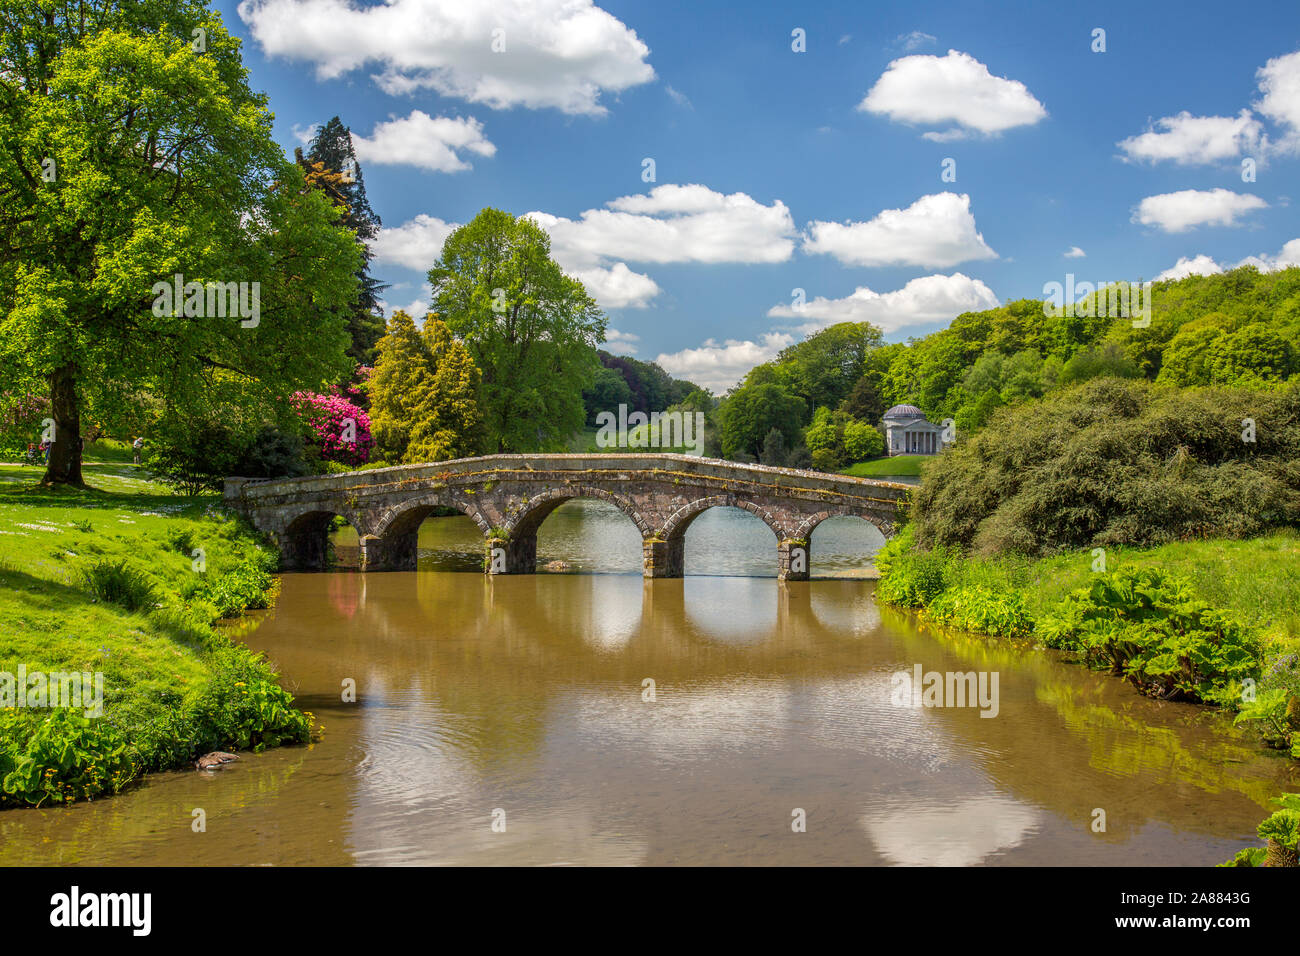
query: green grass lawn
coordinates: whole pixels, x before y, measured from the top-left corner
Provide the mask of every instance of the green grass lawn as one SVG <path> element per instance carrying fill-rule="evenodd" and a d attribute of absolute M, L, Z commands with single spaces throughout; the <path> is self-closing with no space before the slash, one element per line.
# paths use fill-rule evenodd
<path fill-rule="evenodd" d="M 585 427 L 576 433 L 568 440 L 565 451 L 574 454 L 581 454 L 600 450 L 596 446 L 597 429 L 593 427 Z"/>
<path fill-rule="evenodd" d="M 0 673 L 74 671 L 104 674 L 104 717 L 129 738 L 148 726 L 174 737 L 178 713 L 206 720 L 214 706 L 226 706 L 209 693 L 214 680 L 223 677 L 230 686 L 246 687 L 270 671 L 252 663 L 252 655 L 214 630 L 221 603 L 229 613 L 230 592 L 238 593 L 235 607 L 263 606 L 273 579 L 249 570 L 274 564 L 270 550 L 244 522 L 226 513 L 217 495 L 183 497 L 150 480 L 145 472 L 121 458 L 121 449 L 90 449 L 83 471 L 90 490 L 40 488 L 41 467 L 0 465 Z M 147 598 L 136 610 L 103 599 L 87 581 L 88 570 L 121 563 L 138 578 Z M 138 765 L 166 764 L 159 740 L 150 740 L 139 756 Z M 19 751 L 24 741 L 0 740 L 0 777 Z M 28 710 L 9 715 L 34 718 L 38 713 Z M 244 683 L 234 685 L 235 672 Z"/>
<path fill-rule="evenodd" d="M 86 445 L 83 461 L 83 480 L 100 491 L 132 495 L 171 496 L 172 492 L 165 486 L 150 480 L 147 473 L 133 464 L 133 452 L 128 444 L 107 438 Z M 44 473 L 44 465 L 28 466 L 16 462 L 0 463 L 0 493 L 6 489 L 26 487 L 38 484 Z"/>
<path fill-rule="evenodd" d="M 857 463 L 842 471 L 841 474 L 854 477 L 879 477 L 898 476 L 915 477 L 921 475 L 921 464 L 933 456 L 907 455 L 880 458 Z"/>

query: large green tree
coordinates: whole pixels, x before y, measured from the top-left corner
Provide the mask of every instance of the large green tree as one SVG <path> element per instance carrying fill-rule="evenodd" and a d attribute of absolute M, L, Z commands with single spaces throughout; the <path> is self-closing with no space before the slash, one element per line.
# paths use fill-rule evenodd
<path fill-rule="evenodd" d="M 476 399 L 480 376 L 466 347 L 453 337 L 446 324 L 430 314 L 419 331 L 410 315 L 398 309 L 389 321 L 387 334 L 378 341 L 376 365 L 370 381 L 371 431 L 384 458 L 392 464 L 449 460 L 478 453 L 482 436 Z"/>
<path fill-rule="evenodd" d="M 801 426 L 809 413 L 802 399 L 762 375 L 753 375 L 764 367 L 754 369 L 743 385 L 728 395 L 718 411 L 721 449 L 727 459 L 760 459 L 769 430 L 775 428 L 782 434 L 786 448 L 793 448 L 799 443 Z"/>
<path fill-rule="evenodd" d="M 532 220 L 489 208 L 446 238 L 440 258 L 428 274 L 433 291 L 432 309 L 467 346 L 482 374 L 480 407 L 491 451 L 516 452 L 561 448 L 564 441 L 582 426 L 585 418 L 582 392 L 593 384 L 598 364 L 596 346 L 604 341 L 606 319 L 579 281 L 565 275 L 550 255 L 550 236 Z"/>
<path fill-rule="evenodd" d="M 5 378 L 38 378 L 48 383 L 56 432 L 45 482 L 81 484 L 80 439 L 82 404 L 147 386 L 169 410 L 208 401 L 221 376 L 254 383 L 272 398 L 335 379 L 345 370 L 347 337 L 340 310 L 355 300 L 359 255 L 353 235 L 274 142 L 266 98 L 249 90 L 236 39 L 225 30 L 219 16 L 195 0 L 0 0 L 0 367 Z M 156 288 L 178 274 L 185 283 L 222 283 L 221 294 L 165 303 Z M 214 315 L 218 303 L 234 308 L 226 283 L 243 284 L 239 314 Z"/>
<path fill-rule="evenodd" d="M 868 354 L 882 344 L 882 332 L 867 322 L 845 322 L 830 326 L 783 350 L 778 356 L 777 364 L 782 373 L 787 390 L 803 399 L 810 407 L 816 404 L 837 405 L 846 399 L 864 371 Z"/>

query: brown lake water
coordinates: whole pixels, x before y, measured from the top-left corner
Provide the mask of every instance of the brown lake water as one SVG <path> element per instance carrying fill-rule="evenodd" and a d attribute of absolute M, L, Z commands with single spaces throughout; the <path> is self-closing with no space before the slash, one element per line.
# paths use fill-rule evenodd
<path fill-rule="evenodd" d="M 1291 762 L 1275 757 L 1211 709 L 1142 699 L 1122 682 L 1030 649 L 937 632 L 914 617 L 875 605 L 872 581 L 851 577 L 882 539 L 863 523 L 826 523 L 812 538 L 813 574 L 842 576 L 786 585 L 775 580 L 776 541 L 756 517 L 730 508 L 707 512 L 688 531 L 686 579 L 642 581 L 639 534 L 616 510 L 583 501 L 559 508 L 542 527 L 539 560 L 563 559 L 581 573 L 488 577 L 480 573 L 481 536 L 466 518 L 431 519 L 421 528 L 422 570 L 410 573 L 285 575 L 277 606 L 242 638 L 275 660 L 284 681 L 325 726 L 319 743 L 244 757 L 220 772 L 160 774 L 118 797 L 67 808 L 0 812 L 0 864 L 162 865 L 517 864 L 1212 865 L 1250 844 L 1273 795 L 1298 785 Z M 901 708 L 891 701 L 892 676 L 920 664 L 926 672 L 998 672 L 999 713 L 987 719 L 974 707 Z M 357 703 L 340 700 L 347 679 L 356 683 Z M 206 832 L 192 832 L 195 808 L 206 814 Z M 1096 809 L 1105 811 L 1106 832 L 1093 832 Z M 807 829 L 791 829 L 800 809 Z"/>

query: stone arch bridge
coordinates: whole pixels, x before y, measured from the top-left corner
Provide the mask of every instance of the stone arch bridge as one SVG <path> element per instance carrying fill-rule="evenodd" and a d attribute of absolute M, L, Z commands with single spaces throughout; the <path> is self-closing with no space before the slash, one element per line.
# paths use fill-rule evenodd
<path fill-rule="evenodd" d="M 418 528 L 424 519 L 439 509 L 454 509 L 471 517 L 485 537 L 485 569 L 490 573 L 533 573 L 536 565 L 537 531 L 543 520 L 563 502 L 578 498 L 605 500 L 627 515 L 642 534 L 645 577 L 681 577 L 685 534 L 692 521 L 710 507 L 735 506 L 754 512 L 777 535 L 780 578 L 791 580 L 807 579 L 810 565 L 809 543 L 814 528 L 827 517 L 849 515 L 867 520 L 887 537 L 892 536 L 912 488 L 905 484 L 671 454 L 621 455 L 502 455 L 400 466 L 324 476 L 266 480 L 230 478 L 225 483 L 224 500 L 273 537 L 280 548 L 284 570 L 322 570 L 326 565 L 328 530 L 334 515 L 342 516 L 358 531 L 362 571 L 415 570 Z"/>

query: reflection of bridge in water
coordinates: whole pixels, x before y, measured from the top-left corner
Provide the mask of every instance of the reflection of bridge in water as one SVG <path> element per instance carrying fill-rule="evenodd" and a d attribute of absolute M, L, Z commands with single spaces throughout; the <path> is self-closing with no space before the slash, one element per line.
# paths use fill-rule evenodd
<path fill-rule="evenodd" d="M 891 536 L 911 489 L 899 483 L 677 455 L 656 455 L 502 455 L 305 478 L 257 481 L 233 477 L 226 482 L 225 500 L 277 540 L 286 570 L 322 570 L 326 565 L 328 531 L 334 516 L 341 516 L 357 530 L 362 570 L 415 570 L 419 526 L 428 516 L 450 510 L 469 515 L 485 536 L 485 568 L 491 573 L 532 573 L 536 568 L 537 530 L 548 515 L 569 499 L 593 499 L 608 502 L 628 517 L 641 533 L 645 577 L 682 577 L 685 531 L 700 514 L 713 507 L 739 507 L 755 514 L 777 535 L 780 578 L 798 581 L 809 577 L 809 543 L 813 530 L 828 517 L 857 516 Z"/>

